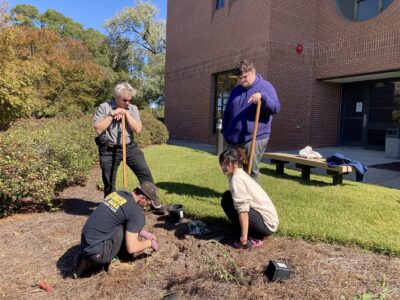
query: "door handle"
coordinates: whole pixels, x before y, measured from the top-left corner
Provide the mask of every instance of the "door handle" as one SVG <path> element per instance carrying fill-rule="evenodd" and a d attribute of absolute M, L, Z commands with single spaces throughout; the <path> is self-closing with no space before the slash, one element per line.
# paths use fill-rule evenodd
<path fill-rule="evenodd" d="M 363 127 L 366 127 L 367 123 L 367 116 L 366 112 L 363 116 Z"/>

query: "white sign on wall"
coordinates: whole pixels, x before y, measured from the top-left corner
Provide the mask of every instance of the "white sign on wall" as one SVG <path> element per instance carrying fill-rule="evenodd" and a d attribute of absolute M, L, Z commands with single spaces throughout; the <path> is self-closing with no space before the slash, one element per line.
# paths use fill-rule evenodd
<path fill-rule="evenodd" d="M 356 112 L 362 112 L 363 108 L 363 102 L 357 102 L 356 105 Z"/>

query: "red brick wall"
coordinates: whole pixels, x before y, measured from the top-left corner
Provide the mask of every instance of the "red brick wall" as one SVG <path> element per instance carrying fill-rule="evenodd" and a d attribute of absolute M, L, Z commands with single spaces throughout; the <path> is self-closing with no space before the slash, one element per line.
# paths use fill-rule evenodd
<path fill-rule="evenodd" d="M 270 2 L 261 0 L 245 1 L 241 0 L 227 1 L 225 7 L 219 10 L 214 10 L 214 1 L 181 0 L 168 0 L 166 76 L 166 96 L 165 121 L 170 133 L 170 138 L 185 139 L 205 143 L 214 143 L 216 137 L 212 132 L 214 108 L 214 100 L 212 74 L 232 69 L 243 58 L 252 57 L 255 62 L 263 62 L 268 54 L 268 37 Z M 263 30 L 254 30 L 259 27 Z"/>
<path fill-rule="evenodd" d="M 315 55 L 315 78 L 327 78 L 397 69 L 400 69 L 400 1 L 396 0 L 385 10 L 380 14 L 374 18 L 363 22 L 354 22 L 346 20 L 337 13 L 334 1 L 330 0 L 318 1 L 316 32 Z"/>
<path fill-rule="evenodd" d="M 165 120 L 172 139 L 184 139 L 204 143 L 214 143 L 215 136 L 212 132 L 214 102 L 212 74 L 232 69 L 242 58 L 251 58 L 254 62 L 258 72 L 274 85 L 282 104 L 282 112 L 274 117 L 273 128 L 269 146 L 269 150 L 286 149 L 298 149 L 308 145 L 315 147 L 336 145 L 338 132 L 341 85 L 315 80 L 326 78 L 371 72 L 400 67 L 399 47 L 400 39 L 399 12 L 400 0 L 397 0 L 379 16 L 368 21 L 356 23 L 344 20 L 336 11 L 334 0 L 282 1 L 248 0 L 225 0 L 225 7 L 215 12 L 213 0 L 168 0 L 166 79 L 166 97 Z M 305 49 L 300 55 L 295 52 L 296 43 L 301 43 Z"/>

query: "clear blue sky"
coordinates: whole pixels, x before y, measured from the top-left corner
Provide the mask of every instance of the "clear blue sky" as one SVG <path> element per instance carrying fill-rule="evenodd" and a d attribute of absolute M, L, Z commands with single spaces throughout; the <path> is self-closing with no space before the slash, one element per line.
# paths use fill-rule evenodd
<path fill-rule="evenodd" d="M 40 13 L 44 13 L 49 8 L 53 9 L 72 19 L 76 22 L 81 23 L 85 29 L 92 28 L 105 33 L 103 25 L 106 19 L 113 17 L 118 11 L 126 7 L 134 6 L 135 0 L 7 0 L 10 5 L 10 9 L 17 4 L 29 4 L 34 6 L 38 9 Z M 160 10 L 159 19 L 166 19 L 167 15 L 167 0 L 148 0 L 145 2 L 151 2 Z"/>

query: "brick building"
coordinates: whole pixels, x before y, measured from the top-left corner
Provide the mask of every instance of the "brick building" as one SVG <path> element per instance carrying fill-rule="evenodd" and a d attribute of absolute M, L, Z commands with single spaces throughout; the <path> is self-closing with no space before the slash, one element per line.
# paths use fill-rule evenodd
<path fill-rule="evenodd" d="M 274 119 L 269 146 L 269 150 L 288 149 L 299 149 L 307 145 L 314 147 L 344 145 L 380 149 L 384 148 L 386 129 L 400 128 L 400 0 L 186 0 L 168 0 L 165 121 L 171 138 L 211 144 L 215 142 L 215 122 L 222 112 L 230 90 L 236 81 L 231 71 L 242 58 L 252 58 L 258 72 L 275 86 L 282 105 L 281 111 Z"/>

